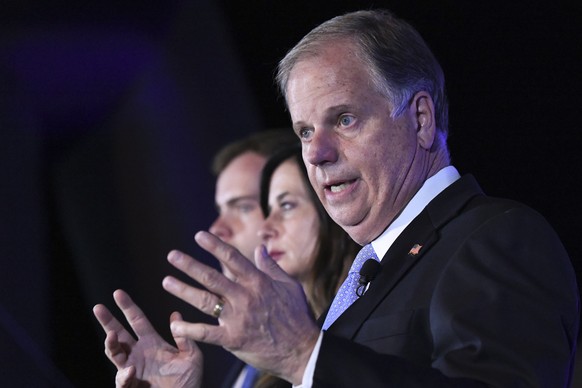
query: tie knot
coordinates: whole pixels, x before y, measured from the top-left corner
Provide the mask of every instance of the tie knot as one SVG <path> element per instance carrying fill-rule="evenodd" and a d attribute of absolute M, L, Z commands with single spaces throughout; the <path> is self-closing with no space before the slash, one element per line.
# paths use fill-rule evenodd
<path fill-rule="evenodd" d="M 369 259 L 374 259 L 372 260 L 380 261 L 379 260 L 370 242 L 362 248 L 358 253 L 350 269 L 349 273 L 358 273 L 362 267 L 363 263 Z"/>

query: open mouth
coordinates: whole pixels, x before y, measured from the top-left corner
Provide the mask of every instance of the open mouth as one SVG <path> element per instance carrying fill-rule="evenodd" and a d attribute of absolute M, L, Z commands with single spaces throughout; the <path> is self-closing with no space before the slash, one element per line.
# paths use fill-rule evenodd
<path fill-rule="evenodd" d="M 351 184 L 355 181 L 353 180 L 349 180 L 351 181 L 346 181 L 335 183 L 334 184 L 325 186 L 325 189 L 333 193 L 338 193 L 344 190 Z"/>

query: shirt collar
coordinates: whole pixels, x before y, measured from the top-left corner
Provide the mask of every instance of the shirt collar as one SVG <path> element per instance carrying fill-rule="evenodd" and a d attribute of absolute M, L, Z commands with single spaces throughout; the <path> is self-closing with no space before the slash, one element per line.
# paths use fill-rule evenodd
<path fill-rule="evenodd" d="M 460 178 L 459 173 L 454 166 L 449 166 L 442 169 L 425 181 L 422 186 L 405 207 L 398 217 L 394 220 L 382 234 L 371 243 L 373 248 L 380 260 L 382 259 L 392 244 L 400 234 L 421 211 L 427 206 L 429 202 L 450 185 Z"/>

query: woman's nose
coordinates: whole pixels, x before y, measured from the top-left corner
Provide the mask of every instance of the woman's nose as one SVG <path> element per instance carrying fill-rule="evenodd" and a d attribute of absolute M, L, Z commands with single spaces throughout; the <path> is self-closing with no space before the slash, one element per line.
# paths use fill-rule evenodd
<path fill-rule="evenodd" d="M 262 239 L 263 242 L 265 242 L 272 238 L 276 236 L 277 232 L 270 217 L 267 217 L 258 232 L 258 236 Z"/>

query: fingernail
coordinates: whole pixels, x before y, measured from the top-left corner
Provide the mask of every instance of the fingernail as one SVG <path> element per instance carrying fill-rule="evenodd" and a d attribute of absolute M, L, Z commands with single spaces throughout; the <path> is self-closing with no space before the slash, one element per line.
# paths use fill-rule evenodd
<path fill-rule="evenodd" d="M 261 252 L 263 257 L 265 258 L 269 256 L 268 253 L 267 249 L 265 245 L 261 245 Z"/>

